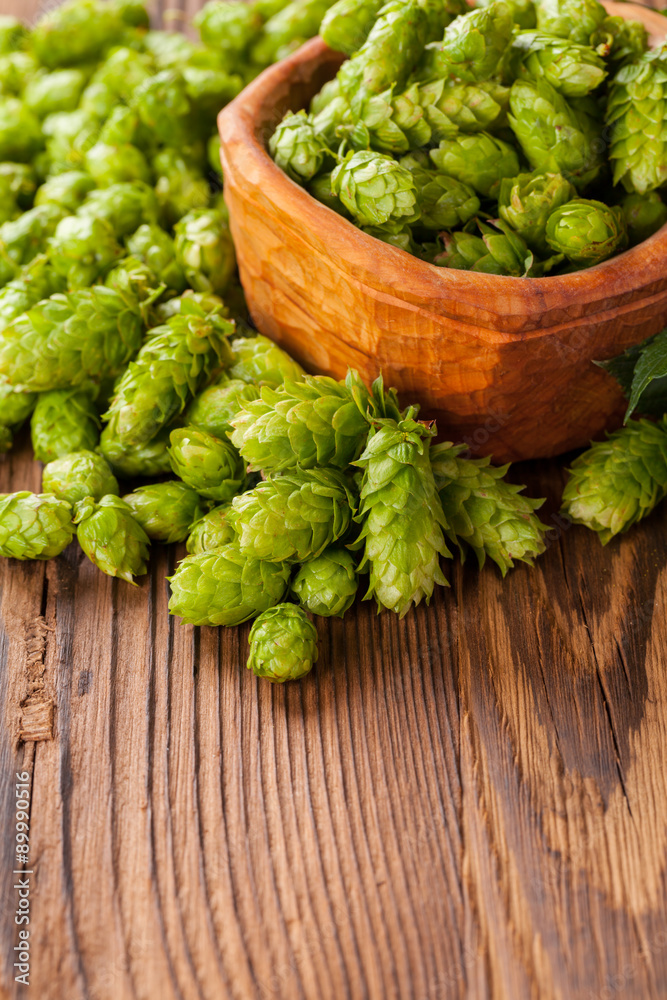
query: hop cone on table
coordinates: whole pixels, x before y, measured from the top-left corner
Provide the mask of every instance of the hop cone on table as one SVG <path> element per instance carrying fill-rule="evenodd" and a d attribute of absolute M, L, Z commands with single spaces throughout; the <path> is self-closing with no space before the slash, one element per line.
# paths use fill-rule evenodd
<path fill-rule="evenodd" d="M 667 44 L 644 54 L 639 59 L 620 69 L 610 86 L 607 109 L 607 122 L 611 129 L 611 146 L 609 155 L 614 167 L 614 184 L 622 183 L 627 192 L 645 193 L 662 187 L 667 181 Z"/>
<path fill-rule="evenodd" d="M 68 214 L 74 214 L 81 205 L 87 196 L 95 187 L 95 182 L 85 171 L 71 170 L 49 177 L 39 188 L 35 197 L 35 205 L 48 204 L 54 204 Z"/>
<path fill-rule="evenodd" d="M 124 496 L 123 500 L 130 508 L 135 519 L 150 539 L 168 544 L 184 541 L 188 536 L 191 526 L 203 516 L 205 508 L 196 492 L 184 482 L 169 481 L 138 487 L 135 491 Z"/>
<path fill-rule="evenodd" d="M 414 180 L 411 173 L 390 157 L 370 151 L 349 152 L 333 171 L 331 179 L 332 192 L 338 196 L 352 215 L 360 224 L 375 225 L 414 214 L 416 201 Z"/>
<path fill-rule="evenodd" d="M 292 604 L 279 604 L 262 613 L 254 622 L 249 636 L 250 650 L 247 666 L 256 676 L 266 678 L 275 683 L 297 680 L 309 673 L 318 657 L 316 628 L 301 608 Z"/>
<path fill-rule="evenodd" d="M 446 535 L 459 549 L 463 561 L 467 545 L 475 552 L 481 569 L 487 557 L 496 562 L 504 576 L 517 560 L 532 564 L 534 558 L 545 550 L 544 535 L 546 529 L 533 512 L 545 502 L 520 496 L 523 487 L 510 484 L 503 479 L 509 466 L 492 467 L 489 459 L 471 459 L 462 457 L 465 447 L 444 443 L 431 448 L 431 461 L 436 484 L 447 523 Z"/>
<path fill-rule="evenodd" d="M 194 399 L 185 413 L 185 421 L 223 440 L 234 432 L 232 422 L 245 404 L 259 398 L 259 388 L 255 385 L 231 378 L 223 372 L 217 379 Z"/>
<path fill-rule="evenodd" d="M 108 423 L 103 433 L 103 442 L 113 437 L 126 446 L 138 446 L 146 444 L 188 404 L 216 368 L 229 359 L 227 336 L 234 328 L 233 324 L 217 315 L 208 315 L 194 302 L 184 302 L 181 311 L 166 323 L 151 330 L 136 357 L 117 382 L 112 402 L 104 418 Z"/>
<path fill-rule="evenodd" d="M 207 3 L 198 13 L 193 20 L 194 26 L 199 30 L 202 42 L 232 57 L 241 52 L 255 39 L 262 26 L 262 19 L 252 4 L 246 4 L 225 2 Z"/>
<path fill-rule="evenodd" d="M 180 562 L 170 581 L 171 586 L 170 613 L 181 617 L 184 622 L 195 625 L 235 626 L 255 617 L 281 601 L 286 591 L 289 578 L 289 567 L 279 563 L 264 562 L 243 554 L 236 543 L 230 543 L 211 551 L 188 556 Z"/>
<path fill-rule="evenodd" d="M 175 429 L 171 434 L 169 454 L 173 471 L 184 482 L 202 496 L 221 502 L 228 501 L 243 488 L 246 477 L 245 463 L 238 452 L 229 441 L 223 441 L 193 426 Z"/>
<path fill-rule="evenodd" d="M 294 180 L 300 183 L 308 182 L 320 171 L 327 151 L 326 145 L 314 128 L 311 117 L 304 111 L 286 114 L 269 140 L 269 150 L 277 165 Z"/>
<path fill-rule="evenodd" d="M 78 502 L 89 497 L 97 501 L 106 495 L 118 495 L 119 490 L 117 481 L 105 459 L 93 451 L 81 450 L 58 458 L 45 465 L 42 476 L 42 488 L 45 493 L 51 494 L 73 506 Z"/>
<path fill-rule="evenodd" d="M 300 567 L 292 583 L 292 591 L 303 607 L 314 614 L 326 617 L 336 616 L 342 618 L 354 602 L 358 588 L 358 580 L 354 557 L 345 549 L 333 547 L 326 550 L 319 556 Z"/>
<path fill-rule="evenodd" d="M 360 455 L 369 431 L 367 416 L 371 403 L 371 396 L 356 372 L 350 371 L 344 384 L 325 376 L 306 376 L 302 382 L 288 381 L 276 389 L 262 387 L 260 399 L 247 401 L 233 421 L 234 430 L 231 440 L 252 469 L 275 473 L 296 468 L 308 469 L 317 466 L 329 466 L 344 469 Z"/>
<path fill-rule="evenodd" d="M 235 540 L 236 535 L 228 520 L 229 504 L 223 504 L 211 510 L 193 524 L 186 545 L 189 554 L 196 554 L 217 549 Z"/>
<path fill-rule="evenodd" d="M 31 40 L 36 54 L 43 65 L 53 68 L 91 61 L 99 57 L 104 49 L 120 39 L 123 24 L 112 4 L 101 4 L 93 0 L 69 0 L 42 17 L 32 31 Z"/>
<path fill-rule="evenodd" d="M 137 446 L 127 446 L 112 436 L 103 434 L 100 440 L 99 449 L 117 475 L 122 478 L 153 477 L 172 473 L 168 451 L 170 430 L 167 426 L 148 442 Z"/>
<path fill-rule="evenodd" d="M 528 76 L 534 79 L 545 78 L 549 84 L 566 97 L 583 97 L 597 89 L 607 77 L 608 73 L 605 62 L 589 45 L 579 45 L 566 39 L 536 32 L 525 32 L 518 35 L 513 42 L 513 52 L 521 55 L 521 75 Z"/>
<path fill-rule="evenodd" d="M 506 5 L 509 9 L 514 23 L 519 29 L 526 30 L 531 29 L 536 27 L 536 16 L 535 5 L 532 0 L 505 0 Z M 477 7 L 484 8 L 495 4 L 498 0 L 478 0 Z"/>
<path fill-rule="evenodd" d="M 50 462 L 57 458 L 76 452 L 94 450 L 98 444 L 100 422 L 98 412 L 90 394 L 76 389 L 61 389 L 42 393 L 38 396 L 31 422 L 31 435 L 34 454 L 37 461 Z"/>
<path fill-rule="evenodd" d="M 192 210 L 178 221 L 175 227 L 175 244 L 176 258 L 183 270 L 190 286 L 198 291 L 220 294 L 225 290 L 234 271 L 236 261 L 234 247 L 228 225 L 222 213 L 215 209 L 202 208 Z"/>
<path fill-rule="evenodd" d="M 404 616 L 412 606 L 430 600 L 435 584 L 448 585 L 440 567 L 440 556 L 451 557 L 442 530 L 447 526 L 434 481 L 429 452 L 432 430 L 414 419 L 412 410 L 400 420 L 388 419 L 378 420 L 363 454 L 356 464 L 363 469 L 360 510 L 357 519 L 362 525 L 359 544 L 364 546 L 364 556 L 359 572 L 370 569 L 370 584 L 366 597 L 375 597 L 379 607 L 386 607 Z"/>
<path fill-rule="evenodd" d="M 123 255 L 123 251 L 109 222 L 103 218 L 76 215 L 65 217 L 58 225 L 53 236 L 49 241 L 48 254 L 55 270 L 67 279 L 70 288 L 84 288 L 90 285 L 100 277 L 102 273 Z"/>
<path fill-rule="evenodd" d="M 231 342 L 232 360 L 227 369 L 228 377 L 248 383 L 256 382 L 262 385 L 277 387 L 286 380 L 301 381 L 306 374 L 302 366 L 272 340 L 260 334 L 254 337 L 236 338 Z"/>
<path fill-rule="evenodd" d="M 91 191 L 87 196 L 77 212 L 78 217 L 105 220 L 110 226 L 116 237 L 128 236 L 133 233 L 143 224 L 155 224 L 157 219 L 158 205 L 153 188 L 141 181 L 112 184 L 106 188 Z"/>
<path fill-rule="evenodd" d="M 21 391 L 13 387 L 5 380 L 0 377 L 0 425 L 4 430 L 4 441 L 7 447 L 0 447 L 0 453 L 9 450 L 12 444 L 12 437 L 11 430 L 20 428 L 31 414 L 38 398 L 35 394 Z"/>
<path fill-rule="evenodd" d="M 127 250 L 133 256 L 143 261 L 155 274 L 158 280 L 174 291 L 181 292 L 185 289 L 186 281 L 182 268 L 176 259 L 176 254 L 174 242 L 170 235 L 159 226 L 151 224 L 142 224 L 126 241 Z"/>
<path fill-rule="evenodd" d="M 129 301 L 113 290 L 100 285 L 67 294 L 58 294 L 40 303 L 11 323 L 0 336 L 0 373 L 5 374 L 12 383 L 37 391 L 71 387 L 114 376 L 122 370 L 141 344 L 144 327 L 136 302 Z"/>
<path fill-rule="evenodd" d="M 146 574 L 149 551 L 149 538 L 133 516 L 131 507 L 116 495 L 106 495 L 96 502 L 91 498 L 84 499 L 75 506 L 74 519 L 77 526 L 77 538 L 82 549 L 91 561 L 104 573 L 134 583 L 134 576 Z"/>
<path fill-rule="evenodd" d="M 347 533 L 352 519 L 352 496 L 346 479 L 339 471 L 326 469 L 314 469 L 287 473 L 260 483 L 254 489 L 234 498 L 228 518 L 238 537 L 240 550 L 249 557 L 282 563 L 302 563 L 321 554 L 327 547 Z"/>
<path fill-rule="evenodd" d="M 605 8 L 596 0 L 538 0 L 535 5 L 539 31 L 570 40 L 575 44 L 586 45 L 592 44 L 596 33 L 601 27 L 607 16 Z"/>
<path fill-rule="evenodd" d="M 534 252 L 546 256 L 551 252 L 546 239 L 547 222 L 554 211 L 575 197 L 576 192 L 572 184 L 559 174 L 548 174 L 531 173 L 521 174 L 514 178 L 506 178 L 501 181 L 499 192 L 499 217 L 514 230 Z"/>
<path fill-rule="evenodd" d="M 581 265 L 590 266 L 601 262 L 627 246 L 628 240 L 625 218 L 622 209 L 617 206 L 610 207 L 600 202 L 583 199 L 575 199 L 553 211 L 548 220 L 546 230 L 546 240 L 550 247 L 558 253 L 562 253 L 570 260 Z"/>
<path fill-rule="evenodd" d="M 584 112 L 577 110 L 545 79 L 519 79 L 512 85 L 510 96 L 511 113 L 509 121 L 527 159 L 534 169 L 542 173 L 561 173 L 580 190 L 597 178 L 603 166 L 603 148 L 598 124 Z"/>
<path fill-rule="evenodd" d="M 430 155 L 437 168 L 445 174 L 452 176 L 470 186 L 479 194 L 489 198 L 503 177 L 515 177 L 520 171 L 519 159 L 515 149 L 500 139 L 485 132 L 468 135 L 462 134 L 451 140 L 443 140 L 437 149 L 431 151 Z"/>
<path fill-rule="evenodd" d="M 60 554 L 70 542 L 74 533 L 71 508 L 68 503 L 48 494 L 42 495 L 23 491 L 10 494 L 0 495 L 0 556 L 23 560 L 32 559 L 50 559 Z"/>
<path fill-rule="evenodd" d="M 626 195 L 621 204 L 627 227 L 630 243 L 634 245 L 647 239 L 660 229 L 667 221 L 667 207 L 657 191 L 650 191 L 645 194 L 631 193 Z M 2 298 L 2 293 L 0 293 L 0 301 Z"/>
<path fill-rule="evenodd" d="M 49 238 L 55 231 L 62 218 L 62 210 L 56 206 L 49 204 L 38 206 L 22 214 L 17 218 L 4 223 L 0 228 L 0 284 L 4 285 L 10 280 L 21 277 L 21 269 L 46 249 Z"/>
<path fill-rule="evenodd" d="M 510 9 L 505 3 L 499 2 L 459 16 L 445 29 L 443 42 L 432 42 L 426 49 L 426 67 L 432 76 L 439 79 L 455 78 L 470 83 L 486 80 L 498 74 L 513 33 L 514 24 Z"/>
<path fill-rule="evenodd" d="M 667 417 L 656 424 L 643 420 L 632 420 L 622 429 L 608 436 L 607 440 L 594 444 L 573 462 L 563 496 L 563 511 L 577 523 L 585 525 L 595 531 L 603 545 L 648 515 L 667 494 Z"/>
<path fill-rule="evenodd" d="M 39 302 L 66 289 L 66 280 L 57 273 L 45 255 L 39 255 L 21 270 L 19 277 L 7 283 L 0 291 L 0 330 L 2 330 L 21 314 L 28 311 Z"/>

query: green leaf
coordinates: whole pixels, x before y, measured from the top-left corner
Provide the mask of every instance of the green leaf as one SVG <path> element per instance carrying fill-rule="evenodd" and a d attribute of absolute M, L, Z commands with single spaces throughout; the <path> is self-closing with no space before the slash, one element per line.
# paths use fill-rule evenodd
<path fill-rule="evenodd" d="M 614 377 L 619 383 L 629 402 L 625 418 L 625 423 L 636 410 L 645 415 L 659 416 L 667 412 L 667 328 L 660 333 L 630 348 L 620 355 L 609 360 L 595 363 Z"/>

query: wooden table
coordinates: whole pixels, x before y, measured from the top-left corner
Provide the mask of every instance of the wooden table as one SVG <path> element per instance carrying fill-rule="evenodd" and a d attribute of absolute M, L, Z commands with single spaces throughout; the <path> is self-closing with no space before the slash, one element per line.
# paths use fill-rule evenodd
<path fill-rule="evenodd" d="M 542 515 L 551 526 L 549 549 L 534 570 L 521 565 L 503 582 L 494 567 L 451 566 L 452 588 L 402 621 L 362 603 L 342 621 L 319 621 L 321 660 L 306 681 L 281 688 L 258 681 L 245 670 L 247 630 L 192 629 L 167 617 L 167 577 L 183 550 L 154 547 L 150 574 L 137 589 L 99 574 L 75 545 L 49 564 L 0 561 L 1 832 L 5 903 L 2 909 L 2 996 L 63 1000 L 344 1000 L 553 1000 L 656 1000 L 667 996 L 666 848 L 667 844 L 667 601 L 667 506 L 607 550 L 591 534 L 558 519 L 563 463 L 540 463 L 515 470 L 532 494 L 550 497 Z M 31 987 L 14 984 L 14 870 L 15 774 L 26 771 L 30 788 Z M 0 461 L 0 490 L 40 489 L 40 473 L 24 437 L 19 449 Z"/>

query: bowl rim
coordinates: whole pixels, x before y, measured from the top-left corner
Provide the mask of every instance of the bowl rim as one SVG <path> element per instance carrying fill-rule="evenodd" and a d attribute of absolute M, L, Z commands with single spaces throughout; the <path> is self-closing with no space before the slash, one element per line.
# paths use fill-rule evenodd
<path fill-rule="evenodd" d="M 367 234 L 310 195 L 307 190 L 289 178 L 271 159 L 265 144 L 268 120 L 281 97 L 286 97 L 293 86 L 310 82 L 313 68 L 331 68 L 333 74 L 346 57 L 330 49 L 317 35 L 284 60 L 269 67 L 217 116 L 224 164 L 227 149 L 244 148 L 244 176 L 289 226 L 298 228 L 302 240 L 319 244 L 320 236 L 325 233 L 326 247 L 331 256 L 358 269 L 359 279 L 372 286 L 385 286 L 382 276 L 408 271 L 413 287 L 403 297 L 399 286 L 392 293 L 415 303 L 479 293 L 482 278 L 487 291 L 501 298 L 507 314 L 565 307 L 585 309 L 598 302 L 606 287 L 613 302 L 636 298 L 637 291 L 665 280 L 667 253 L 667 223 L 647 240 L 598 265 L 569 274 L 539 277 L 512 277 L 441 268 Z M 608 13 L 643 22 L 655 46 L 667 33 L 667 19 L 656 10 L 621 0 L 604 0 Z"/>

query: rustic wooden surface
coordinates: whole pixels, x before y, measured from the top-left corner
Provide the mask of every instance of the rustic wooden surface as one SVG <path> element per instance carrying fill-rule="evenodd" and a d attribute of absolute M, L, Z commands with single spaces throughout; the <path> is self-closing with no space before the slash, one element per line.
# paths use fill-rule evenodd
<path fill-rule="evenodd" d="M 75 545 L 49 564 L 0 561 L 0 838 L 3 876 L 1 997 L 49 1000 L 394 1000 L 661 1000 L 667 995 L 666 816 L 667 733 L 666 505 L 625 538 L 603 550 L 592 535 L 557 519 L 564 463 L 534 463 L 515 470 L 533 495 L 549 495 L 543 516 L 552 527 L 549 549 L 534 570 L 520 566 L 503 582 L 493 567 L 452 566 L 452 588 L 401 622 L 362 603 L 342 621 L 318 622 L 322 643 L 318 666 L 303 683 L 279 689 L 258 681 L 244 669 L 247 628 L 226 631 L 185 627 L 168 618 L 166 577 L 183 551 L 154 547 L 150 576 L 137 589 L 98 574 Z M 14 988 L 13 808 L 15 771 L 31 774 L 31 986 Z M 0 460 L 0 491 L 40 488 L 40 473 L 24 436 L 17 451 Z"/>
<path fill-rule="evenodd" d="M 240 271 L 250 311 L 260 331 L 274 338 L 310 369 L 342 379 L 351 363 L 369 383 L 381 372 L 407 402 L 417 402 L 458 440 L 468 440 L 482 427 L 494 425 L 493 454 L 501 462 L 556 456 L 620 425 L 624 408 L 618 383 L 591 362 L 613 357 L 664 328 L 667 315 L 667 224 L 648 241 L 593 268 L 567 275 L 530 279 L 480 274 L 432 266 L 397 248 L 379 242 L 315 200 L 274 164 L 265 146 L 286 110 L 306 107 L 325 82 L 334 77 L 342 59 L 316 38 L 253 82 L 219 117 L 226 196 Z M 611 0 L 606 5 L 610 13 L 643 20 L 654 44 L 665 38 L 667 23 L 657 11 Z"/>

